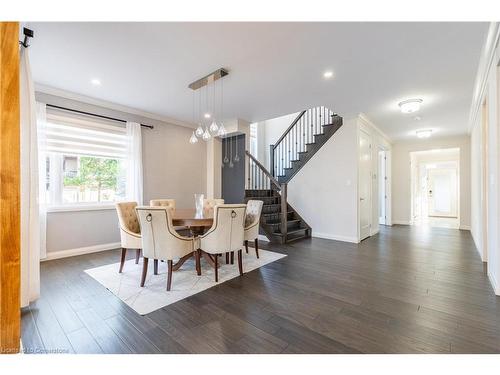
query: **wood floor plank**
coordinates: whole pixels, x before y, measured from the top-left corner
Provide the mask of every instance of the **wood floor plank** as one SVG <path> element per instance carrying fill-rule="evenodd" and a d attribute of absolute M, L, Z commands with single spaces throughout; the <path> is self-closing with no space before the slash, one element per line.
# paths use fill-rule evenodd
<path fill-rule="evenodd" d="M 381 228 L 380 233 L 358 244 L 313 238 L 285 245 L 261 244 L 261 248 L 287 254 L 286 257 L 144 316 L 138 314 L 85 273 L 85 269 L 119 262 L 119 250 L 98 253 L 46 262 L 42 264 L 42 300 L 32 306 L 31 316 L 23 312 L 23 338 L 33 346 L 53 346 L 61 340 L 78 352 L 96 350 L 93 340 L 104 353 L 414 353 L 500 353 L 500 297 L 495 296 L 469 232 L 450 229 L 395 226 Z M 53 321 L 56 328 L 46 327 Z"/>

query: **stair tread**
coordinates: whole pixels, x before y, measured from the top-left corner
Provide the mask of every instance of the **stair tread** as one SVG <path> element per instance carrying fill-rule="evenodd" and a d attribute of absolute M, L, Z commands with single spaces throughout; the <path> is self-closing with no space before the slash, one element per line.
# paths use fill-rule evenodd
<path fill-rule="evenodd" d="M 309 229 L 307 228 L 296 228 L 298 229 L 289 230 L 287 231 L 287 235 L 289 235 L 297 233 L 302 231 L 306 231 Z M 275 232 L 272 234 L 276 235 L 283 236 L 283 234 L 279 232 Z"/>

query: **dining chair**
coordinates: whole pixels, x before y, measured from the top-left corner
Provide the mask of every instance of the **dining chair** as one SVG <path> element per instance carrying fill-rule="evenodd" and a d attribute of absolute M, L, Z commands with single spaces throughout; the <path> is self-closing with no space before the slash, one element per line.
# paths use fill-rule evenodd
<path fill-rule="evenodd" d="M 176 206 L 175 200 L 173 199 L 154 199 L 150 200 L 150 206 L 151 206 L 158 207 L 156 206 L 168 208 L 175 210 Z"/>
<path fill-rule="evenodd" d="M 212 211 L 216 205 L 220 205 L 224 204 L 224 199 L 204 199 L 203 202 L 203 209 L 208 211 Z"/>
<path fill-rule="evenodd" d="M 135 202 L 120 202 L 115 204 L 119 221 L 121 246 L 121 258 L 119 270 L 120 274 L 123 270 L 124 264 L 126 257 L 127 249 L 136 249 L 136 259 L 135 263 L 138 264 L 142 248 L 141 235 L 139 223 L 135 209 L 138 204 Z"/>
<path fill-rule="evenodd" d="M 140 285 L 143 287 L 146 279 L 149 259 L 155 260 L 155 274 L 157 274 L 157 261 L 162 260 L 167 261 L 168 268 L 167 281 L 167 291 L 171 291 L 172 278 L 172 274 L 176 267 L 173 263 L 173 260 L 179 258 L 179 267 L 184 261 L 186 257 L 192 256 L 195 249 L 195 239 L 182 236 L 176 232 L 172 224 L 172 211 L 164 207 L 136 207 L 142 234 L 143 266 L 141 281 Z"/>
<path fill-rule="evenodd" d="M 263 205 L 263 201 L 259 200 L 248 200 L 247 204 L 244 233 L 244 241 L 246 253 L 248 253 L 248 241 L 254 241 L 256 257 L 259 258 L 258 245 L 259 226 L 260 222 L 261 213 Z"/>
<path fill-rule="evenodd" d="M 212 226 L 206 233 L 199 237 L 198 249 L 196 254 L 196 262 L 198 275 L 201 275 L 200 256 L 202 251 L 212 256 L 214 262 L 215 276 L 215 281 L 218 282 L 218 257 L 225 253 L 232 253 L 236 251 L 238 255 L 238 267 L 240 275 L 243 275 L 242 258 L 242 249 L 244 237 L 244 225 L 246 205 L 242 204 L 221 204 L 214 207 L 214 218 Z"/>

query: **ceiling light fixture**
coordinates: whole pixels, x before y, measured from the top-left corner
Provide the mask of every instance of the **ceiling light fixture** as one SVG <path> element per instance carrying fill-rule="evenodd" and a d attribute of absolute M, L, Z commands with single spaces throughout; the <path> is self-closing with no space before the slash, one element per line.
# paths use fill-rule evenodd
<path fill-rule="evenodd" d="M 95 78 L 94 78 L 92 79 L 91 80 L 91 84 L 95 86 L 99 86 L 101 85 L 101 81 L 99 79 Z"/>
<path fill-rule="evenodd" d="M 325 73 L 324 71 L 323 77 L 327 79 L 332 78 L 333 76 L 333 72 L 331 71 L 326 71 Z"/>
<path fill-rule="evenodd" d="M 227 133 L 222 121 L 223 113 L 223 101 L 224 97 L 223 86 L 223 82 L 222 78 L 228 74 L 227 70 L 222 68 L 190 84 L 188 87 L 193 90 L 193 100 L 192 117 L 193 123 L 198 122 L 197 128 L 192 135 L 189 141 L 192 144 L 196 144 L 199 138 L 207 141 L 216 136 L 225 137 Z M 220 84 L 220 112 L 217 111 L 216 94 L 216 83 L 218 80 Z M 209 84 L 212 88 L 212 108 L 210 108 L 209 101 Z M 206 104 L 204 110 L 202 110 L 202 91 L 204 91 Z M 196 111 L 195 98 L 195 92 L 198 92 L 198 107 Z M 195 120 L 198 116 L 198 121 Z"/>
<path fill-rule="evenodd" d="M 417 130 L 416 132 L 416 136 L 419 138 L 428 138 L 430 137 L 432 133 L 432 129 L 425 129 L 423 130 Z"/>
<path fill-rule="evenodd" d="M 411 99 L 400 102 L 399 104 L 398 104 L 402 113 L 407 114 L 415 113 L 416 112 L 420 110 L 421 105 L 423 101 L 422 99 Z"/>

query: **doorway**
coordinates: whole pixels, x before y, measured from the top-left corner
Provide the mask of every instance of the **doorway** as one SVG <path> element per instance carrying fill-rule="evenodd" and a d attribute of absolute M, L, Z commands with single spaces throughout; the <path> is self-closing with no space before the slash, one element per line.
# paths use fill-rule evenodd
<path fill-rule="evenodd" d="M 384 225 L 388 225 L 387 214 L 387 205 L 388 189 L 387 182 L 388 184 L 387 167 L 387 151 L 383 149 L 379 149 L 378 154 L 378 210 L 379 224 Z"/>
<path fill-rule="evenodd" d="M 359 239 L 360 241 L 370 236 L 371 235 L 372 195 L 371 197 L 372 192 L 371 185 L 372 181 L 371 172 L 372 168 L 371 143 L 371 136 L 367 133 L 361 130 L 359 133 L 359 200 L 358 204 L 359 216 Z"/>
<path fill-rule="evenodd" d="M 451 228 L 455 229 L 459 229 L 459 206 L 460 200 L 459 177 L 459 148 L 453 148 L 451 149 L 439 149 L 426 151 L 412 152 L 410 157 L 411 161 L 411 167 L 412 219 L 411 224 L 416 225 Z"/>

